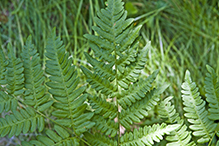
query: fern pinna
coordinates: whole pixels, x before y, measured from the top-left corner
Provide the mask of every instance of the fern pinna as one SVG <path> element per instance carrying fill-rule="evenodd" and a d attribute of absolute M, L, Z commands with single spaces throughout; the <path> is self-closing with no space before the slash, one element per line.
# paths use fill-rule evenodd
<path fill-rule="evenodd" d="M 88 81 L 92 88 L 96 89 L 96 94 L 88 97 L 91 106 L 95 114 L 91 120 L 95 122 L 95 127 L 89 132 L 85 133 L 85 137 L 90 144 L 95 145 L 119 145 L 123 146 L 134 145 L 153 145 L 154 141 L 159 142 L 164 134 L 169 132 L 174 129 L 177 125 L 167 125 L 164 123 L 161 125 L 146 126 L 137 130 L 132 131 L 132 124 L 139 122 L 148 115 L 148 111 L 152 109 L 158 103 L 160 99 L 157 95 L 158 91 L 156 89 L 152 89 L 152 83 L 155 79 L 158 71 L 153 72 L 150 76 L 145 79 L 139 77 L 142 69 L 144 68 L 148 51 L 151 47 L 150 42 L 142 49 L 138 47 L 139 45 L 138 37 L 141 26 L 134 27 L 133 24 L 134 19 L 132 18 L 127 19 L 127 13 L 124 9 L 123 5 L 124 3 L 119 0 L 109 0 L 106 2 L 107 7 L 99 11 L 94 19 L 97 25 L 92 27 L 96 34 L 97 35 L 87 34 L 83 36 L 89 40 L 90 46 L 94 53 L 94 57 L 85 52 L 85 55 L 88 61 L 93 67 L 92 71 L 82 66 L 81 68 L 86 76 Z M 126 129 L 125 133 L 121 131 L 121 126 Z"/>

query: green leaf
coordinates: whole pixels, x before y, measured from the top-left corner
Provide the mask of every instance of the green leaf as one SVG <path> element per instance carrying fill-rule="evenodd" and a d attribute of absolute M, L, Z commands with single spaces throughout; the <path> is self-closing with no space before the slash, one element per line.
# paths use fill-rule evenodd
<path fill-rule="evenodd" d="M 11 44 L 9 44 L 7 45 L 8 53 L 9 63 L 6 68 L 6 79 L 7 83 L 9 83 L 6 87 L 9 94 L 17 96 L 23 94 L 24 90 L 23 91 L 24 83 L 24 77 L 23 70 L 24 72 L 23 64 L 20 58 L 16 58 L 16 57 Z"/>
<path fill-rule="evenodd" d="M 154 141 L 159 142 L 163 139 L 164 134 L 168 134 L 179 127 L 179 125 L 178 124 L 172 125 L 167 125 L 163 123 L 163 124 L 160 125 L 158 124 L 151 126 L 153 127 L 149 126 L 144 126 L 144 128 L 135 129 L 134 132 L 131 132 L 127 133 L 121 137 L 121 146 L 132 145 L 136 144 L 139 145 L 150 145 L 150 146 L 154 145 Z"/>
<path fill-rule="evenodd" d="M 45 56 L 47 57 L 46 64 L 46 68 L 45 70 L 48 75 L 50 80 L 45 84 L 50 88 L 49 91 L 52 95 L 54 99 L 54 101 L 51 100 L 41 105 L 38 109 L 39 111 L 43 111 L 48 108 L 52 105 L 56 110 L 52 111 L 52 115 L 59 118 L 55 121 L 67 127 L 71 127 L 74 129 L 82 123 L 88 122 L 93 123 L 89 121 L 93 114 L 91 113 L 85 113 L 86 108 L 78 108 L 80 107 L 84 107 L 87 98 L 87 94 L 84 94 L 86 87 L 81 87 L 77 89 L 78 84 L 80 79 L 77 76 L 77 71 L 75 70 L 75 66 L 72 66 L 72 58 L 69 58 L 69 53 L 65 51 L 65 47 L 62 42 L 60 38 L 56 36 L 55 28 L 49 36 L 46 47 L 46 51 Z M 85 131 L 81 131 L 79 132 L 75 130 L 74 131 L 78 136 Z M 77 116 L 80 117 L 81 116 L 86 118 L 81 119 L 79 118 L 72 118 Z M 89 115 L 88 117 L 85 116 Z M 59 119 L 64 118 L 66 119 Z"/>
<path fill-rule="evenodd" d="M 206 73 L 205 82 L 205 86 L 204 86 L 206 93 L 207 94 L 205 94 L 207 98 L 205 99 L 208 101 L 209 105 L 210 108 L 208 109 L 209 113 L 208 118 L 212 120 L 219 120 L 219 100 L 218 102 L 219 96 L 219 83 L 218 78 L 216 74 L 216 73 L 213 68 L 207 65 L 206 67 L 208 71 L 208 73 Z"/>
<path fill-rule="evenodd" d="M 7 135 L 8 133 L 8 137 L 17 136 L 22 132 L 25 134 L 29 132 L 29 131 L 32 132 L 36 129 L 36 119 L 38 119 L 38 129 L 42 131 L 44 127 L 44 125 L 42 128 L 42 124 L 44 124 L 44 119 L 42 116 L 35 113 L 32 108 L 28 107 L 26 109 L 22 109 L 19 111 L 15 111 L 11 114 L 10 115 L 6 115 L 5 118 L 0 118 L 0 127 L 1 137 L 3 137 Z M 40 120 L 42 121 L 39 121 Z"/>
<path fill-rule="evenodd" d="M 51 107 L 54 102 L 54 101 L 51 100 L 49 101 L 48 102 L 43 104 L 44 105 L 39 106 L 38 109 L 40 111 L 44 111 L 50 107 Z"/>
<path fill-rule="evenodd" d="M 212 121 L 207 118 L 208 113 L 206 109 L 205 108 L 205 102 L 199 95 L 201 94 L 198 92 L 198 88 L 196 86 L 195 82 L 192 82 L 192 80 L 190 76 L 190 73 L 187 69 L 185 76 L 185 81 L 182 85 L 182 93 L 183 105 L 186 106 L 182 109 L 187 113 L 184 114 L 185 116 L 191 124 L 189 127 L 192 131 L 193 129 L 193 135 L 201 138 L 198 139 L 198 143 L 203 143 L 208 142 L 211 138 L 216 127 L 216 124 Z"/>

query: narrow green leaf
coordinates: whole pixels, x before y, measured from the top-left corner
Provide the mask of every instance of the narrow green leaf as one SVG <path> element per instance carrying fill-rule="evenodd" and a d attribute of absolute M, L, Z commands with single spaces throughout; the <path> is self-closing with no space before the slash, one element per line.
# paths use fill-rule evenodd
<path fill-rule="evenodd" d="M 46 133 L 49 137 L 50 138 L 54 141 L 57 142 L 59 142 L 63 139 L 59 136 L 53 131 L 49 129 L 45 131 L 47 132 Z"/>
<path fill-rule="evenodd" d="M 61 127 L 57 125 L 55 125 L 54 128 L 60 136 L 64 139 L 68 138 L 70 135 L 66 130 Z"/>
<path fill-rule="evenodd" d="M 50 107 L 51 107 L 54 102 L 55 101 L 51 100 L 49 101 L 46 103 L 45 103 L 38 107 L 38 110 L 42 112 L 43 111 L 44 111 Z"/>
<path fill-rule="evenodd" d="M 41 133 L 44 128 L 45 124 L 44 117 L 41 116 L 37 118 L 37 124 L 39 133 L 40 131 Z"/>

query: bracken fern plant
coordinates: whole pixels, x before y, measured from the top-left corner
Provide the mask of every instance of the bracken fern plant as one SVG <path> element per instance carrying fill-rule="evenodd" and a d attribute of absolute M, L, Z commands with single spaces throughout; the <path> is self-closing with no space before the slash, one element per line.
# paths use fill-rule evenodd
<path fill-rule="evenodd" d="M 146 78 L 140 78 L 140 74 L 146 63 L 147 53 L 151 47 L 150 42 L 143 48 L 139 48 L 139 33 L 141 26 L 134 27 L 132 18 L 127 19 L 127 13 L 124 9 L 122 0 L 107 0 L 107 7 L 98 12 L 95 21 L 97 26 L 92 27 L 96 35 L 88 34 L 84 35 L 90 43 L 91 53 L 84 53 L 90 66 L 88 67 L 81 66 L 81 70 L 85 74 L 87 81 L 93 89 L 86 85 L 82 86 L 78 77 L 77 69 L 73 64 L 72 58 L 66 50 L 60 37 L 56 36 L 55 28 L 48 37 L 45 52 L 45 62 L 42 68 L 40 61 L 40 57 L 31 41 L 31 35 L 27 40 L 22 52 L 20 59 L 16 57 L 13 47 L 9 43 L 6 52 L 0 49 L 0 90 L 0 113 L 3 113 L 0 119 L 0 137 L 10 137 L 28 133 L 38 133 L 28 141 L 22 141 L 20 144 L 24 146 L 80 146 L 129 146 L 160 145 L 165 144 L 169 146 L 180 145 L 180 146 L 201 144 L 204 143 L 215 144 L 219 135 L 217 125 L 219 117 L 218 115 L 219 103 L 219 85 L 216 74 L 212 68 L 207 66 L 209 72 L 206 77 L 205 87 L 208 106 L 205 105 L 206 103 L 199 95 L 198 89 L 195 84 L 191 79 L 188 71 L 186 72 L 185 81 L 182 86 L 183 100 L 185 115 L 189 123 L 186 124 L 185 119 L 178 114 L 170 100 L 174 97 L 169 97 L 161 101 L 160 94 L 164 91 L 167 86 L 165 85 L 159 88 L 153 88 L 153 83 L 158 73 L 158 69 Z M 142 123 L 148 116 L 150 111 L 157 109 L 161 122 L 156 124 L 148 125 Z"/>
<path fill-rule="evenodd" d="M 124 146 L 133 145 L 153 145 L 154 141 L 159 142 L 164 134 L 176 129 L 177 125 L 168 125 L 164 123 L 151 126 L 144 126 L 133 130 L 133 124 L 142 122 L 140 121 L 148 116 L 148 112 L 158 103 L 160 99 L 158 96 L 161 93 L 156 89 L 152 89 L 152 84 L 156 77 L 158 71 L 154 71 L 150 76 L 145 79 L 139 78 L 141 71 L 145 66 L 147 53 L 151 46 L 149 42 L 143 49 L 138 47 L 139 45 L 138 37 L 141 26 L 133 27 L 133 18 L 126 19 L 127 13 L 124 9 L 122 0 L 109 0 L 107 3 L 107 8 L 100 11 L 94 19 L 97 25 L 92 27 L 96 34 L 97 35 L 86 34 L 85 37 L 90 41 L 90 46 L 94 53 L 94 55 L 90 55 L 85 52 L 85 56 L 92 67 L 92 71 L 82 66 L 81 68 L 87 78 L 87 81 L 96 92 L 96 94 L 88 95 L 88 100 L 93 110 L 94 115 L 91 120 L 97 124 L 88 132 L 84 133 L 85 138 L 93 145 L 120 145 Z M 122 131 L 123 127 L 127 130 Z"/>

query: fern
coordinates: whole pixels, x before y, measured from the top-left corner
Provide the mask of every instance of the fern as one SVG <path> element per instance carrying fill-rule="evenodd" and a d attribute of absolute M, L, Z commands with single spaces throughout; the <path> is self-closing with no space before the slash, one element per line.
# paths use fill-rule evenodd
<path fill-rule="evenodd" d="M 11 45 L 12 44 L 8 44 L 7 49 L 8 47 L 8 60 L 9 62 L 6 68 L 6 72 L 7 88 L 7 92 L 15 96 L 20 95 L 24 92 L 23 88 L 24 84 L 23 85 L 24 80 L 24 76 L 23 71 L 24 71 L 23 64 L 20 58 L 16 58 L 14 51 L 13 53 L 13 49 Z"/>
<path fill-rule="evenodd" d="M 0 113 L 4 112 L 2 111 L 9 112 L 11 109 L 11 111 L 15 111 L 17 108 L 18 102 L 13 96 L 9 95 L 2 91 L 0 91 Z"/>
<path fill-rule="evenodd" d="M 108 137 L 104 136 L 99 133 L 92 134 L 87 132 L 83 134 L 85 135 L 87 141 L 93 146 L 114 146 L 118 145 L 117 142 L 118 141 L 114 141 Z"/>
<path fill-rule="evenodd" d="M 12 137 L 13 135 L 18 136 L 21 132 L 25 134 L 28 132 L 34 132 L 37 126 L 38 129 L 40 133 L 44 128 L 45 124 L 44 119 L 41 115 L 37 114 L 36 113 L 32 108 L 28 107 L 25 109 L 20 109 L 20 111 L 14 111 L 14 113 L 9 115 L 6 115 L 5 118 L 0 118 L 0 129 L 1 137 L 3 137 L 8 134 L 8 137 Z"/>
<path fill-rule="evenodd" d="M 92 27 L 96 35 L 88 34 L 83 35 L 88 39 L 91 48 L 93 52 L 89 53 L 84 53 L 87 60 L 92 67 L 89 69 L 83 66 L 80 67 L 86 77 L 88 82 L 94 90 L 90 90 L 88 86 L 81 86 L 78 74 L 77 67 L 73 65 L 73 61 L 62 42 L 60 37 L 56 36 L 55 27 L 48 37 L 45 50 L 45 61 L 42 68 L 40 64 L 40 58 L 38 53 L 32 43 L 32 38 L 28 37 L 21 54 L 20 57 L 16 57 L 15 53 L 11 44 L 8 44 L 7 51 L 0 50 L 0 83 L 1 87 L 0 96 L 0 137 L 10 137 L 33 132 L 38 135 L 29 141 L 21 141 L 23 146 L 35 145 L 40 146 L 44 145 L 83 146 L 110 146 L 157 145 L 165 143 L 167 146 L 180 145 L 189 145 L 193 146 L 200 143 L 216 143 L 216 139 L 213 135 L 219 136 L 218 111 L 218 101 L 219 91 L 218 80 L 215 72 L 210 66 L 206 66 L 208 71 L 205 80 L 206 101 L 201 98 L 195 83 L 191 79 L 190 74 L 187 70 L 185 77 L 185 81 L 182 85 L 182 96 L 185 114 L 184 114 L 189 123 L 190 132 L 183 118 L 179 115 L 170 101 L 172 97 L 161 100 L 160 95 L 169 85 L 164 85 L 158 88 L 154 88 L 153 84 L 159 71 L 157 70 L 153 72 L 147 77 L 139 76 L 146 63 L 148 50 L 152 48 L 149 41 L 144 48 L 139 48 L 139 32 L 142 26 L 140 25 L 135 27 L 133 24 L 134 18 L 127 18 L 127 13 L 124 9 L 122 0 L 108 0 L 106 8 L 99 11 L 94 19 L 97 26 Z M 152 112 L 157 123 L 149 125 L 146 124 Z M 208 103 L 210 108 L 207 110 L 206 102 Z M 197 138 L 197 142 L 193 140 Z"/>
<path fill-rule="evenodd" d="M 31 39 L 33 38 L 29 37 L 26 42 L 26 44 L 24 47 L 24 49 L 21 55 L 24 63 L 24 77 L 25 79 L 24 84 L 26 91 L 25 89 L 24 98 L 24 103 L 29 106 L 33 106 L 35 108 L 40 111 L 44 111 L 45 110 L 53 104 L 53 102 L 50 98 L 49 94 L 46 93 L 46 87 L 42 84 L 45 82 L 45 78 L 43 74 L 43 70 L 41 69 L 41 65 L 39 64 L 40 60 L 40 58 L 31 41 Z"/>
<path fill-rule="evenodd" d="M 46 62 L 46 72 L 50 75 L 49 77 L 50 81 L 46 83 L 50 88 L 49 91 L 53 96 L 55 102 L 52 106 L 57 109 L 51 113 L 52 115 L 58 118 L 56 121 L 61 124 L 68 127 L 72 127 L 76 134 L 79 135 L 84 132 L 95 124 L 93 122 L 89 122 L 89 120 L 94 114 L 89 112 L 85 113 L 87 105 L 83 103 L 87 98 L 88 95 L 83 93 L 86 88 L 85 87 L 81 87 L 75 90 L 79 82 L 79 78 L 77 78 L 77 73 L 74 66 L 72 66 L 72 58 L 68 59 L 69 53 L 66 53 L 63 45 L 61 40 L 60 42 L 60 37 L 56 38 L 55 33 L 55 29 L 50 36 L 47 43 L 45 56 L 49 59 Z"/>
<path fill-rule="evenodd" d="M 158 71 L 153 72 L 150 76 L 145 79 L 139 77 L 142 69 L 145 67 L 147 52 L 151 47 L 150 42 L 142 49 L 138 48 L 139 43 L 138 36 L 141 26 L 133 27 L 133 18 L 126 19 L 127 13 L 124 9 L 123 5 L 124 3 L 119 0 L 108 0 L 106 9 L 102 9 L 99 11 L 94 19 L 97 25 L 92 27 L 97 35 L 88 34 L 84 35 L 90 42 L 90 46 L 94 53 L 94 57 L 85 52 L 86 60 L 91 64 L 93 71 L 81 66 L 81 68 L 92 88 L 95 89 L 97 94 L 89 97 L 89 102 L 95 114 L 94 118 L 91 119 L 96 123 L 94 131 L 104 133 L 100 136 L 104 138 L 99 139 L 100 134 L 92 135 L 88 133 L 84 136 L 88 141 L 91 139 L 97 139 L 92 145 L 111 145 L 116 143 L 119 145 L 132 145 L 136 144 L 141 145 L 153 144 L 153 140 L 158 141 L 163 139 L 162 136 L 166 133 L 163 131 L 165 128 L 171 130 L 169 132 L 174 129 L 164 124 L 160 126 L 152 125 L 152 130 L 148 131 L 149 127 L 145 126 L 145 128 L 126 133 L 124 136 L 120 137 L 121 132 L 119 127 L 123 126 L 127 130 L 131 130 L 132 125 L 139 122 L 148 115 L 148 111 L 152 110 L 154 107 L 160 100 L 158 97 L 158 90 L 154 89 L 152 91 L 152 84 L 158 73 Z M 111 142 L 106 136 L 108 135 L 113 138 Z M 151 140 L 142 140 L 146 138 Z M 135 137 L 131 137 L 134 133 Z M 159 137 L 157 140 L 156 136 Z"/>
<path fill-rule="evenodd" d="M 121 145 L 123 146 L 140 145 L 147 145 L 152 146 L 154 143 L 154 141 L 159 142 L 163 139 L 162 135 L 167 134 L 168 134 L 172 131 L 178 127 L 178 125 L 168 125 L 168 126 L 164 123 L 160 125 L 153 125 L 152 127 L 150 126 L 146 126 L 143 128 L 139 128 L 139 130 L 135 129 L 134 132 L 127 133 L 123 136 L 121 138 Z"/>
<path fill-rule="evenodd" d="M 219 120 L 219 82 L 217 81 L 218 79 L 215 72 L 213 68 L 207 65 L 206 68 L 207 66 L 208 73 L 206 75 L 205 82 L 205 86 L 204 86 L 206 93 L 206 98 L 207 96 L 206 100 L 208 101 L 209 105 L 210 108 L 208 109 L 209 113 L 209 119 L 214 120 Z"/>
<path fill-rule="evenodd" d="M 72 60 L 68 58 L 69 54 L 65 52 L 65 50 L 59 37 L 56 37 L 54 29 L 48 40 L 45 54 L 48 59 L 45 64 L 46 68 L 45 70 L 47 74 L 48 78 L 44 77 L 44 72 L 40 64 L 40 58 L 31 41 L 31 37 L 28 38 L 24 47 L 22 54 L 21 53 L 22 58 L 16 58 L 13 52 L 12 47 L 9 43 L 8 48 L 8 53 L 6 57 L 1 49 L 1 60 L 3 64 L 1 71 L 1 82 L 3 86 L 3 90 L 0 93 L 0 112 L 9 112 L 9 114 L 4 117 L 0 118 L 0 129 L 1 137 L 8 135 L 8 137 L 17 136 L 22 133 L 24 134 L 38 130 L 39 133 L 43 131 L 46 125 L 45 118 L 50 119 L 54 124 L 55 122 L 54 130 L 46 129 L 45 132 L 46 136 L 44 135 L 37 136 L 36 140 L 33 140 L 29 142 L 22 142 L 23 145 L 48 145 L 52 144 L 75 145 L 79 145 L 82 141 L 86 142 L 80 138 L 81 134 L 94 125 L 94 122 L 89 121 L 94 114 L 86 110 L 88 104 L 84 104 L 89 94 L 83 94 L 86 88 L 84 87 L 77 88 L 79 81 L 77 77 L 77 72 L 72 64 Z M 52 115 L 58 118 L 51 117 L 45 113 L 46 110 L 52 107 L 56 109 L 52 111 Z M 72 127 L 72 130 L 67 129 Z M 47 87 L 45 84 L 46 81 Z"/>
<path fill-rule="evenodd" d="M 32 140 L 29 142 L 22 142 L 22 144 L 23 146 L 38 145 L 42 146 L 55 145 L 70 145 L 74 146 L 79 145 L 79 141 L 78 139 L 74 137 L 70 137 L 70 135 L 66 130 L 59 126 L 58 125 L 54 125 L 54 131 L 47 129 L 45 133 L 46 133 L 46 136 L 42 135 L 38 135 L 37 138 L 37 140 Z"/>
<path fill-rule="evenodd" d="M 5 57 L 5 54 L 4 54 L 2 49 L 0 49 L 0 85 L 5 85 L 7 83 L 6 80 L 5 75 L 6 77 L 6 67 L 8 64 L 8 62 Z M 1 86 L 0 86 L 1 89 L 3 87 Z"/>
<path fill-rule="evenodd" d="M 198 86 L 197 88 L 195 82 L 192 82 L 189 71 L 186 71 L 185 80 L 185 81 L 182 85 L 182 90 L 183 96 L 182 94 L 183 103 L 185 107 L 182 109 L 186 112 L 185 115 L 188 119 L 188 120 L 192 125 L 189 126 L 190 129 L 194 131 L 193 134 L 195 136 L 199 137 L 198 141 L 196 142 L 201 143 L 208 142 L 212 137 L 214 131 L 216 127 L 216 124 L 212 121 L 207 118 L 208 112 L 205 108 L 205 106 L 206 102 L 202 99 L 201 98 L 200 94 L 198 91 Z"/>
<path fill-rule="evenodd" d="M 167 143 L 167 146 L 187 146 L 194 146 L 195 144 L 194 142 L 190 142 L 192 137 L 191 134 L 192 133 L 187 130 L 187 126 L 188 125 L 184 124 L 184 120 L 180 118 L 179 114 L 176 111 L 174 105 L 171 105 L 171 104 L 170 100 L 174 97 L 169 97 L 165 99 L 160 103 L 159 107 L 159 115 L 162 119 L 163 118 L 167 120 L 165 122 L 169 123 L 173 123 L 177 122 L 180 126 L 176 129 L 169 133 L 167 137 L 166 138 L 167 141 L 171 141 Z"/>

